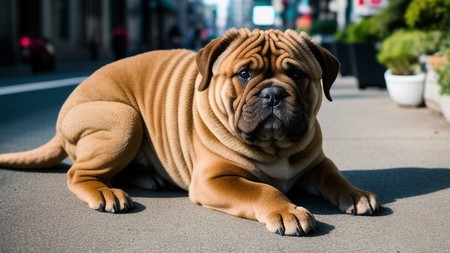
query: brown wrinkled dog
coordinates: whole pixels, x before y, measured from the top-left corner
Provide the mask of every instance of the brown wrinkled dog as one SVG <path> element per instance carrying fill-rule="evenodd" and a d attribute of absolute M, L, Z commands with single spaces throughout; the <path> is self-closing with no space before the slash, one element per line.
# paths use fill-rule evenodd
<path fill-rule="evenodd" d="M 381 208 L 374 194 L 357 188 L 348 182 L 323 152 L 321 131 L 316 116 L 322 101 L 322 79 L 324 95 L 331 101 L 330 88 L 338 73 L 340 63 L 328 51 L 315 44 L 306 34 L 288 30 L 284 33 L 276 30 L 264 31 L 233 28 L 220 38 L 214 40 L 197 53 L 181 50 L 150 52 L 113 63 L 102 68 L 77 87 L 64 104 L 58 118 L 55 137 L 43 146 L 31 151 L 0 155 L 0 165 L 5 167 L 26 168 L 54 167 L 68 155 L 74 163 L 68 173 L 68 188 L 93 209 L 110 212 L 122 212 L 133 208 L 133 202 L 125 192 L 111 187 L 110 182 L 114 176 L 132 162 L 144 161 L 163 178 L 188 191 L 190 199 L 195 203 L 231 214 L 265 223 L 268 230 L 283 235 L 305 235 L 316 228 L 315 219 L 309 211 L 292 203 L 284 194 L 294 187 L 322 196 L 344 212 L 352 214 L 373 214 Z"/>

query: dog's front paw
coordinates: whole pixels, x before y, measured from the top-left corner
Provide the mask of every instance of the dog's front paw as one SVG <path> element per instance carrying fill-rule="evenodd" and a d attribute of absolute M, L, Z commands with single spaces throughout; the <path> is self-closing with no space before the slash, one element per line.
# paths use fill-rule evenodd
<path fill-rule="evenodd" d="M 104 187 L 104 188 L 89 190 L 87 194 L 88 194 L 88 200 L 87 202 L 90 208 L 97 210 L 101 212 L 109 212 L 113 213 L 126 212 L 134 208 L 133 202 L 127 193 L 119 189 L 111 188 Z"/>
<path fill-rule="evenodd" d="M 338 198 L 338 206 L 341 211 L 349 214 L 358 215 L 373 215 L 380 210 L 380 205 L 376 195 L 370 192 L 359 190 L 354 190 L 349 192 L 341 193 Z"/>
<path fill-rule="evenodd" d="M 314 216 L 305 208 L 292 205 L 284 209 L 271 212 L 267 215 L 265 222 L 267 229 L 272 232 L 282 235 L 299 236 L 303 236 L 307 234 L 311 231 L 316 231 L 316 222 Z"/>

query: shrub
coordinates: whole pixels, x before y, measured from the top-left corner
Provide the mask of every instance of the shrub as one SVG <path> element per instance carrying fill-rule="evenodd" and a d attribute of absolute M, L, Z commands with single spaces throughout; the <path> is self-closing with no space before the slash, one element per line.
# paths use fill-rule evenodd
<path fill-rule="evenodd" d="M 336 34 L 336 40 L 349 43 L 363 43 L 374 42 L 379 40 L 379 34 L 377 28 L 377 24 L 374 17 L 368 17 L 361 20 L 360 22 L 351 24 L 342 31 Z"/>
<path fill-rule="evenodd" d="M 405 14 L 405 20 L 408 26 L 412 28 L 428 30 L 430 29 L 435 30 L 450 30 L 450 0 L 413 0 L 408 7 Z"/>
<path fill-rule="evenodd" d="M 440 87 L 440 93 L 443 95 L 450 95 L 450 64 L 448 60 L 449 58 L 450 60 L 450 49 L 447 49 L 446 53 L 447 61 L 447 62 L 442 65 L 438 68 L 437 67 L 436 71 L 438 74 L 438 80 Z"/>
<path fill-rule="evenodd" d="M 442 53 L 448 48 L 450 47 L 450 37 L 448 33 L 438 30 L 434 30 L 430 31 L 424 31 L 426 35 L 424 38 L 423 44 L 424 48 L 424 54 Z"/>
<path fill-rule="evenodd" d="M 427 49 L 423 42 L 426 40 L 427 35 L 424 31 L 414 30 L 409 31 L 405 30 L 396 31 L 382 42 L 380 50 L 377 56 L 378 61 L 391 71 L 395 75 L 409 75 L 417 73 L 420 69 L 419 62 L 419 58 Z"/>
<path fill-rule="evenodd" d="M 337 30 L 337 23 L 336 19 L 326 19 L 322 20 L 318 20 L 314 21 L 311 28 L 309 32 L 311 35 L 320 34 L 324 35 L 337 33 L 336 32 Z"/>
<path fill-rule="evenodd" d="M 378 35 L 377 26 L 375 19 L 373 17 L 369 17 L 362 20 L 358 23 L 350 25 L 348 28 L 347 38 L 348 42 L 353 43 L 360 43 L 373 42 L 378 40 L 379 39 Z"/>

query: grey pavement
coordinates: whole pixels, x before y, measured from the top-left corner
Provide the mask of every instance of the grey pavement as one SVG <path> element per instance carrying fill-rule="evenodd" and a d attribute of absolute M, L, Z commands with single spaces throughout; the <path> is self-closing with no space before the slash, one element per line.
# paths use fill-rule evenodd
<path fill-rule="evenodd" d="M 15 65 L 11 66 L 3 67 L 5 66 L 0 67 L 0 86 L 6 86 L 18 84 L 22 83 L 44 81 L 59 79 L 68 77 L 69 76 L 85 76 L 90 74 L 97 69 L 113 60 L 109 58 L 103 58 L 98 60 L 90 60 L 68 61 L 56 62 L 56 66 L 54 71 L 49 72 L 45 72 L 33 74 L 29 65 L 19 63 Z"/>
<path fill-rule="evenodd" d="M 153 192 L 130 187 L 126 188 L 138 206 L 133 212 L 125 214 L 109 214 L 93 211 L 83 204 L 67 189 L 65 173 L 69 165 L 62 166 L 56 170 L 27 172 L 0 169 L 0 252 L 238 252 L 450 252 L 450 124 L 441 116 L 426 108 L 401 108 L 393 103 L 385 90 L 373 89 L 357 90 L 354 78 L 338 78 L 332 89 L 333 102 L 324 101 L 319 116 L 324 136 L 324 151 L 335 162 L 349 180 L 358 186 L 376 193 L 384 207 L 377 217 L 359 217 L 342 214 L 327 202 L 304 194 L 291 196 L 294 202 L 307 208 L 316 216 L 320 230 L 306 237 L 282 237 L 268 232 L 262 223 L 242 219 L 194 205 L 188 200 L 187 193 L 180 191 Z M 5 124 L 0 122 L 0 153 L 31 148 L 44 143 L 52 136 L 58 108 L 52 108 L 30 115 L 17 117 Z"/>

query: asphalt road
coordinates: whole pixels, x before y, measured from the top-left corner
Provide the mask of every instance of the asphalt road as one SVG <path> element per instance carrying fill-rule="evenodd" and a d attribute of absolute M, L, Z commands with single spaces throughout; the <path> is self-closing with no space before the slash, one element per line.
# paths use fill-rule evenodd
<path fill-rule="evenodd" d="M 19 171 L 0 169 L 0 252 L 241 252 L 449 252 L 450 244 L 450 125 L 443 117 L 425 108 L 400 108 L 391 102 L 385 90 L 370 89 L 363 91 L 357 90 L 353 78 L 340 78 L 332 89 L 333 103 L 325 101 L 319 116 L 324 136 L 324 149 L 326 154 L 336 162 L 348 179 L 358 186 L 376 193 L 384 207 L 377 217 L 358 217 L 342 214 L 327 202 L 304 194 L 291 195 L 294 202 L 307 208 L 314 214 L 318 222 L 319 230 L 309 236 L 301 238 L 279 236 L 268 232 L 263 224 L 238 218 L 194 205 L 189 200 L 186 192 L 180 191 L 153 192 L 131 187 L 125 187 L 136 203 L 137 208 L 129 214 L 109 214 L 93 211 L 83 204 L 67 189 L 65 173 L 70 165 L 69 161 L 54 170 L 42 171 Z M 29 149 L 45 143 L 54 133 L 54 126 L 59 108 L 74 86 L 53 89 L 0 96 L 0 153 Z"/>

